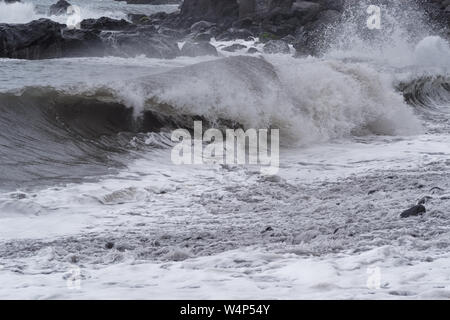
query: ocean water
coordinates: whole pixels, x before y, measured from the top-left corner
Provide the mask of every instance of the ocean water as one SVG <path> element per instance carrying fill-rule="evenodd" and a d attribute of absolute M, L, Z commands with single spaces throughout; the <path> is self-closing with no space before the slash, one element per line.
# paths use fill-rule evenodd
<path fill-rule="evenodd" d="M 320 57 L 293 58 L 291 54 L 247 55 L 244 50 L 232 54 L 220 49 L 232 43 L 213 41 L 221 56 L 165 60 L 136 57 L 75 58 L 32 61 L 0 59 L 0 298 L 286 298 L 449 298 L 450 292 L 448 273 L 450 254 L 449 189 L 450 121 L 450 46 L 412 5 L 397 4 L 383 9 L 384 32 L 368 38 L 358 27 L 358 20 L 365 16 L 365 6 L 348 6 L 345 21 L 326 30 L 322 36 L 324 45 Z M 276 176 L 263 176 L 255 166 L 223 165 L 176 165 L 170 162 L 172 129 L 191 128 L 197 116 L 212 125 L 225 121 L 249 128 L 280 128 L 280 170 Z M 176 10 L 177 6 L 131 6 L 120 2 L 106 1 L 72 1 L 82 8 L 83 16 L 125 18 L 126 14 Z M 23 23 L 45 16 L 50 0 L 7 5 L 0 3 L 0 23 Z M 427 213 L 422 217 L 399 219 L 400 213 L 425 198 Z M 262 49 L 257 40 L 237 42 Z M 49 18 L 64 22 L 64 16 Z"/>

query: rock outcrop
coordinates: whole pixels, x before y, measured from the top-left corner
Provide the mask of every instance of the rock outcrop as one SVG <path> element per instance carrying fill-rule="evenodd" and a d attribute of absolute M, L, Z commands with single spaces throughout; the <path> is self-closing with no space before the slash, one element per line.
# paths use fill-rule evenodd
<path fill-rule="evenodd" d="M 61 15 L 66 14 L 68 9 L 71 5 L 70 3 L 64 0 L 59 0 L 58 2 L 50 6 L 49 11 L 49 15 Z"/>
<path fill-rule="evenodd" d="M 290 53 L 289 45 L 293 45 L 299 55 L 317 55 L 320 51 L 320 44 L 318 40 L 328 26 L 338 23 L 344 12 L 345 0 L 184 0 L 179 12 L 167 13 L 162 12 L 150 15 L 138 14 L 130 14 L 127 20 L 117 20 L 105 17 L 98 19 L 87 19 L 80 23 L 81 30 L 69 31 L 66 26 L 47 20 L 40 20 L 21 25 L 0 24 L 0 56 L 31 59 L 58 57 L 108 54 L 129 56 L 127 55 L 143 54 L 154 57 L 174 57 L 181 54 L 176 42 L 186 42 L 183 55 L 217 54 L 207 43 L 213 38 L 220 41 L 232 41 L 238 39 L 251 40 L 257 38 L 265 44 L 264 53 Z M 437 23 L 437 34 L 446 34 L 443 30 L 450 25 L 450 0 L 420 0 L 422 7 Z M 51 15 L 65 14 L 70 3 L 61 0 L 51 7 Z M 126 0 L 142 3 L 172 3 L 178 0 Z M 374 0 L 378 4 L 389 0 Z M 231 46 L 227 50 L 231 51 L 237 49 Z"/>
<path fill-rule="evenodd" d="M 100 56 L 108 55 L 121 56 L 129 56 L 144 55 L 157 58 L 174 58 L 180 54 L 177 43 L 170 38 L 158 33 L 152 28 L 140 27 L 135 28 L 130 31 L 101 31 L 106 30 L 108 25 L 116 30 L 118 25 L 126 28 L 130 26 L 120 21 L 113 22 L 108 19 L 108 24 L 100 23 L 92 23 L 88 21 L 84 23 L 85 29 L 67 29 L 65 25 L 46 19 L 39 19 L 26 24 L 0 24 L 0 57 L 32 60 L 67 57 Z"/>

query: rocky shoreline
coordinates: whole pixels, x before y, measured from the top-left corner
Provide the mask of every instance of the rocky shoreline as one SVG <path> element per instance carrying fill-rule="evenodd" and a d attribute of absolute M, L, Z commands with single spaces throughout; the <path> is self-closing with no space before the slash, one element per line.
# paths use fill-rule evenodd
<path fill-rule="evenodd" d="M 213 38 L 219 41 L 231 41 L 239 39 L 257 39 L 266 44 L 264 51 L 268 53 L 289 53 L 289 45 L 293 45 L 299 55 L 318 54 L 318 37 L 325 28 L 339 22 L 345 9 L 345 0 L 320 0 L 304 1 L 282 0 L 186 0 L 181 4 L 179 12 L 169 14 L 162 12 L 148 16 L 140 14 L 129 14 L 128 20 L 115 20 L 107 17 L 83 20 L 79 29 L 71 29 L 66 26 L 48 19 L 39 19 L 26 24 L 0 24 L 0 57 L 22 59 L 43 59 L 67 57 L 104 56 L 118 56 L 129 57 L 140 55 L 155 58 L 173 58 L 180 56 L 217 55 L 217 50 L 208 42 Z M 450 0 L 423 0 L 418 3 L 436 23 L 438 32 L 445 37 L 449 37 L 450 9 Z M 63 14 L 70 4 L 63 0 L 51 7 L 51 14 Z M 227 51 L 239 50 L 239 44 L 227 47 Z M 384 0 L 372 1 L 381 4 L 390 1 Z M 167 0 L 158 2 L 173 3 L 178 1 Z M 185 42 L 184 47 L 179 48 L 178 42 Z M 143 1 L 148 4 L 153 1 Z M 249 52 L 256 53 L 257 49 Z"/>

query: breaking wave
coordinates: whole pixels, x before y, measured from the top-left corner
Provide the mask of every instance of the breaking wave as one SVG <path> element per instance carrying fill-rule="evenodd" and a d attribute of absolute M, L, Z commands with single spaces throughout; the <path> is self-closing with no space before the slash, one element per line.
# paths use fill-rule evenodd
<path fill-rule="evenodd" d="M 417 133 L 419 123 L 412 110 L 404 101 L 401 93 L 394 89 L 393 79 L 361 63 L 344 63 L 336 60 L 298 59 L 287 57 L 256 58 L 245 56 L 238 56 L 200 63 L 136 79 L 127 83 L 112 83 L 108 86 L 82 89 L 27 88 L 15 93 L 4 93 L 0 95 L 3 119 L 7 123 L 20 110 L 29 117 L 38 115 L 46 119 L 80 135 L 92 137 L 121 132 L 157 131 L 164 128 L 191 127 L 193 119 L 203 119 L 213 125 L 224 124 L 246 128 L 279 128 L 284 136 L 289 138 L 289 143 L 310 143 L 367 134 L 397 135 Z"/>
<path fill-rule="evenodd" d="M 16 92 L 0 93 L 0 146 L 0 156 L 6 160 L 3 165 L 8 167 L 4 181 L 20 181 L 64 178 L 70 180 L 74 177 L 95 175 L 126 164 L 123 155 L 136 148 L 138 144 L 155 146 L 155 136 L 159 146 L 170 146 L 170 130 L 177 128 L 191 129 L 196 118 L 206 121 L 210 127 L 279 128 L 282 136 L 282 145 L 307 144 L 354 136 L 377 134 L 385 135 L 410 134 L 420 132 L 420 123 L 414 114 L 412 108 L 405 103 L 401 92 L 395 91 L 390 78 L 363 64 L 355 63 L 346 63 L 309 58 L 304 60 L 287 57 L 273 57 L 268 60 L 261 58 L 237 56 L 197 64 L 137 79 L 128 83 L 113 83 L 109 86 L 86 89 L 58 89 L 46 87 L 29 87 Z M 154 133 L 150 143 L 145 143 L 148 131 Z M 443 87 L 448 89 L 448 83 Z"/>

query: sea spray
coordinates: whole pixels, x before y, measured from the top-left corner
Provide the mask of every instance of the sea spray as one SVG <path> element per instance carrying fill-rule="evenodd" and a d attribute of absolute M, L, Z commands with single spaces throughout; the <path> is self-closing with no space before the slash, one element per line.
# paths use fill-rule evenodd
<path fill-rule="evenodd" d="M 35 10 L 35 6 L 31 3 L 24 3 L 18 2 L 10 3 L 0 2 L 0 23 L 25 23 L 39 18 L 39 16 Z"/>

